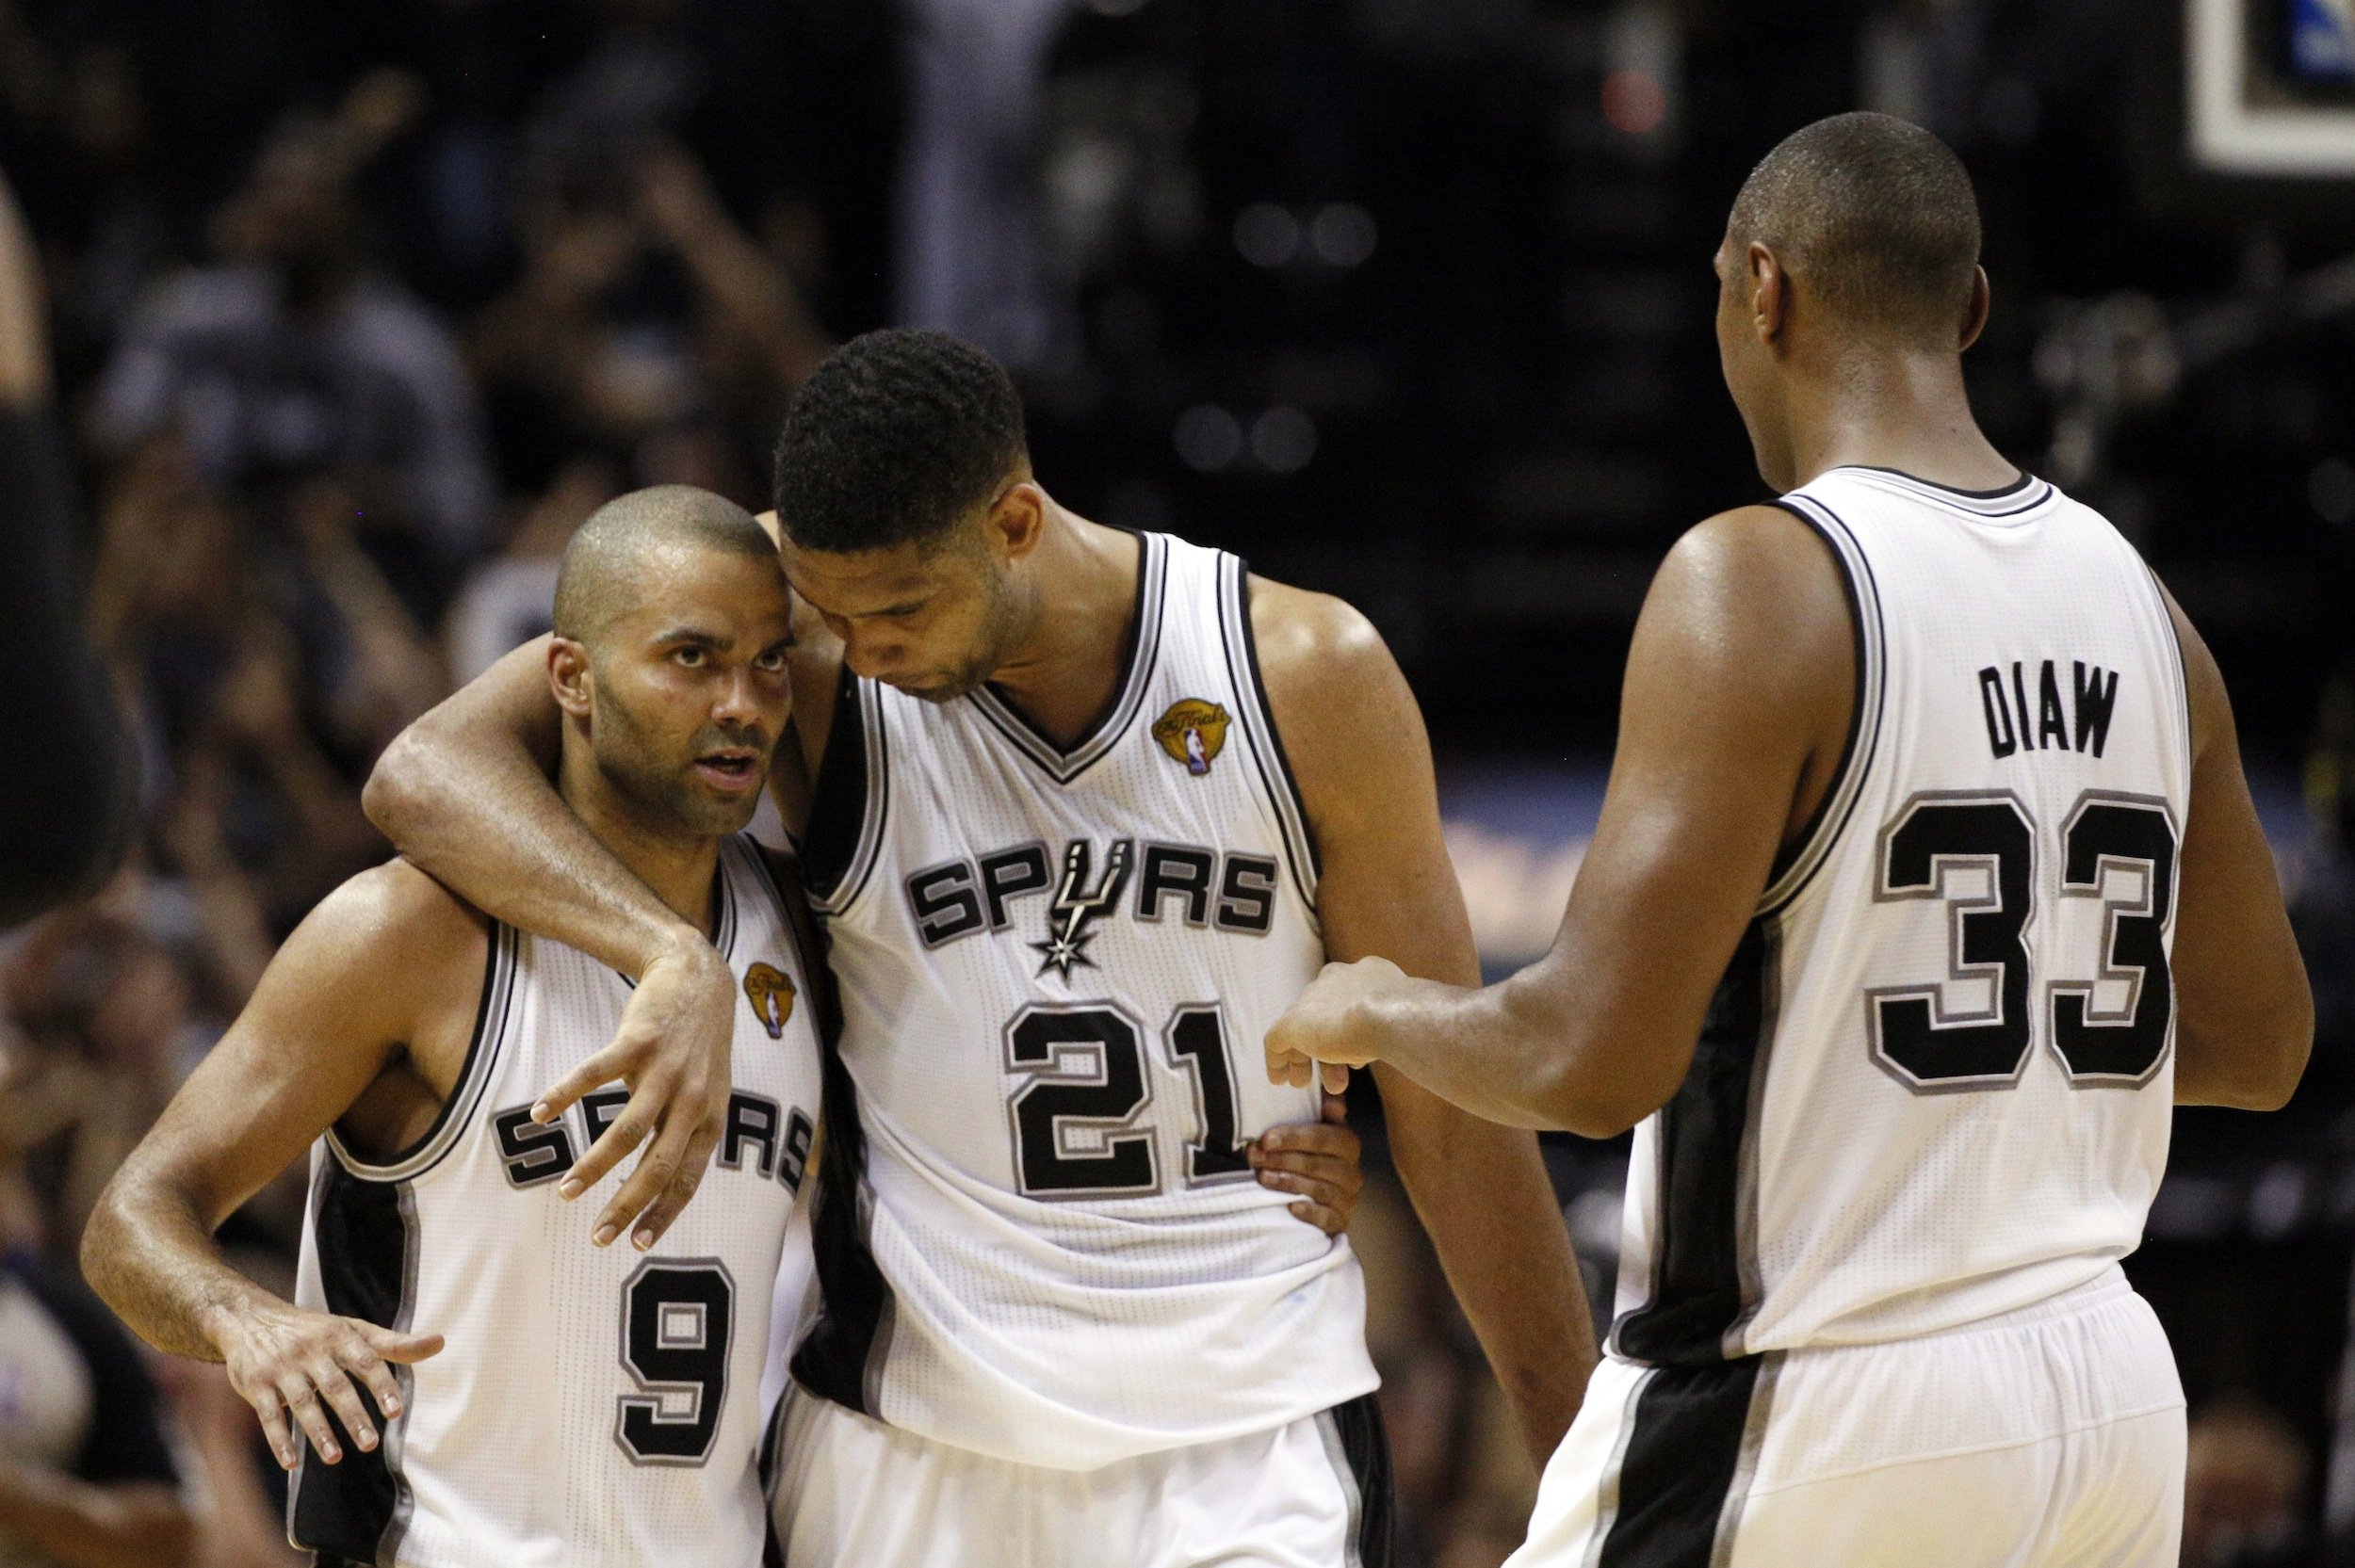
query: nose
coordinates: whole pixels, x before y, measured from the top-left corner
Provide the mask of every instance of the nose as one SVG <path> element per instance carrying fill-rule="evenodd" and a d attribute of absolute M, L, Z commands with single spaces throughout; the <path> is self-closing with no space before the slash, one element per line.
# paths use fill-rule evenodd
<path fill-rule="evenodd" d="M 762 701 L 755 687 L 753 671 L 749 666 L 739 666 L 722 682 L 714 701 L 712 715 L 714 720 L 726 725 L 744 727 L 757 724 L 762 719 Z"/>
<path fill-rule="evenodd" d="M 854 674 L 865 679 L 885 680 L 904 663 L 904 646 L 898 639 L 880 636 L 869 630 L 853 627 L 845 636 L 844 659 Z"/>

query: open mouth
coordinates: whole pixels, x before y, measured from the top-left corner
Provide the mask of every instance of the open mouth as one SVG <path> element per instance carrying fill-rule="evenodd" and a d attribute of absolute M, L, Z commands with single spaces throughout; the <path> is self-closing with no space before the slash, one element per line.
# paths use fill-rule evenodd
<path fill-rule="evenodd" d="M 697 758 L 694 767 L 706 782 L 725 791 L 735 792 L 755 788 L 760 781 L 758 753 L 748 749 L 729 748 L 705 753 Z"/>

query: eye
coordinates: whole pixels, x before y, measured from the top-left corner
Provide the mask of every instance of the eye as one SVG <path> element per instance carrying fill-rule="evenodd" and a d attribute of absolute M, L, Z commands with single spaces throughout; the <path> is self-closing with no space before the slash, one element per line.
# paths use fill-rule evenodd
<path fill-rule="evenodd" d="M 755 659 L 755 667 L 764 671 L 772 673 L 783 671 L 787 664 L 787 651 L 783 646 L 766 651 Z"/>
<path fill-rule="evenodd" d="M 701 667 L 706 661 L 706 650 L 693 645 L 687 645 L 674 650 L 672 658 L 683 667 L 692 669 Z"/>

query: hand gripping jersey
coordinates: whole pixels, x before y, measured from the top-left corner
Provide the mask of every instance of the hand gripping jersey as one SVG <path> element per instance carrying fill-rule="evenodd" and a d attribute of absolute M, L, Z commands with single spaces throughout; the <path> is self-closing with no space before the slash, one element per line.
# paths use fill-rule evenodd
<path fill-rule="evenodd" d="M 933 1440 L 1019 1463 L 1069 1470 L 1274 1428 L 1366 1393 L 1376 1382 L 1363 1344 L 1363 1282 L 1351 1250 L 1291 1216 L 1247 1167 L 1243 1146 L 1270 1125 L 1316 1118 L 1314 1091 L 1269 1086 L 1259 1064 L 1263 1033 L 1324 962 L 1307 830 L 1259 686 L 1241 560 L 1150 534 L 1142 539 L 1133 646 L 1109 715 L 1072 748 L 1056 746 L 989 688 L 937 706 L 846 674 L 817 793 L 807 853 L 843 1003 L 842 1062 L 854 1081 L 858 1124 L 833 1121 L 817 1224 L 827 1315 L 796 1354 L 794 1373 L 811 1390 Z"/>
<path fill-rule="evenodd" d="M 2034 1303 L 2096 1278 L 2135 1247 L 2164 1164 L 2171 1120 L 2173 1000 L 2168 967 L 2177 865 L 2189 790 L 2188 719 L 2179 650 L 2155 580 L 2108 522 L 2033 477 L 1995 493 L 1963 493 L 1879 469 L 1841 468 L 1782 498 L 1831 548 L 1845 577 L 1857 631 L 1855 718 L 1844 759 L 1814 824 L 1777 869 L 1710 1010 L 1690 1073 L 1673 1100 L 1636 1129 L 1614 1350 L 1633 1360 L 1681 1366 L 1793 1347 L 1876 1342 L 1938 1332 Z"/>
<path fill-rule="evenodd" d="M 639 1568 L 647 1562 L 751 1568 L 762 1560 L 766 1515 L 756 1461 L 763 1423 L 759 1394 L 773 1295 L 797 1293 L 779 1269 L 819 1111 L 820 1063 L 807 970 L 777 886 L 749 838 L 723 842 L 716 945 L 739 978 L 726 1132 L 696 1197 L 652 1252 L 591 1245 L 592 1222 L 620 1174 L 567 1204 L 557 1183 L 627 1099 L 620 1084 L 594 1091 L 549 1126 L 531 1123 L 529 1106 L 566 1073 L 609 1043 L 630 993 L 624 978 L 577 951 L 497 925 L 474 1039 L 457 1089 L 430 1133 L 394 1161 L 369 1163 L 331 1132 L 316 1147 L 297 1297 L 301 1305 L 447 1337 L 443 1351 L 413 1367 L 396 1367 L 405 1405 L 378 1451 L 325 1465 L 307 1450 L 289 1496 L 289 1534 L 297 1544 L 383 1568 Z"/>

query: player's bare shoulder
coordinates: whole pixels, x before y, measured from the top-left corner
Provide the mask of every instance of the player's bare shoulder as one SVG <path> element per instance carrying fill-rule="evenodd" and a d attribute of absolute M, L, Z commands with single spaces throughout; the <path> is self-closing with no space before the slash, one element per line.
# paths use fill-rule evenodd
<path fill-rule="evenodd" d="M 407 1048 L 422 1069 L 452 1040 L 462 1055 L 479 998 L 489 952 L 491 923 L 480 912 L 410 863 L 397 858 L 354 875 L 325 897 L 289 939 L 272 970 L 291 966 L 283 977 L 306 1008 L 332 1011 L 361 1032 Z"/>
<path fill-rule="evenodd" d="M 1365 787 L 1372 773 L 1424 755 L 1421 717 L 1411 689 L 1377 629 L 1362 612 L 1340 598 L 1255 577 L 1249 579 L 1251 629 L 1268 708 L 1312 819 L 1324 822 L 1353 800 L 1381 799 L 1382 791 Z"/>

